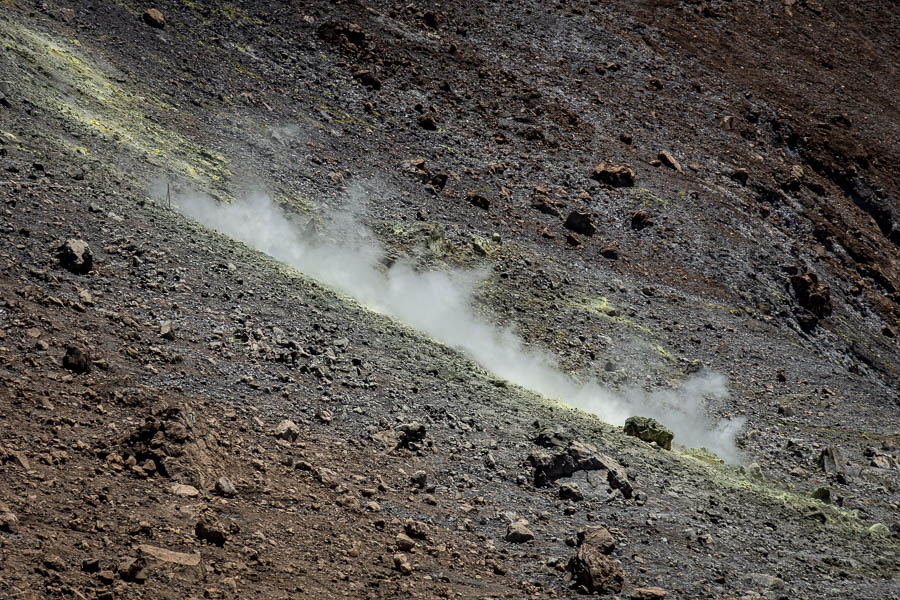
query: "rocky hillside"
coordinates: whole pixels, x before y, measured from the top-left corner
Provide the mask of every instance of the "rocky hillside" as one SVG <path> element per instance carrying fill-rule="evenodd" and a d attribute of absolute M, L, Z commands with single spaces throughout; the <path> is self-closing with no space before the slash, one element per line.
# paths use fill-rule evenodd
<path fill-rule="evenodd" d="M 425 2 L 39 2 L 3 0 L 0 9 L 0 372 L 0 598 L 496 598 L 606 596 L 624 598 L 900 598 L 900 100 L 900 16 L 893 2 L 804 0 Z"/>

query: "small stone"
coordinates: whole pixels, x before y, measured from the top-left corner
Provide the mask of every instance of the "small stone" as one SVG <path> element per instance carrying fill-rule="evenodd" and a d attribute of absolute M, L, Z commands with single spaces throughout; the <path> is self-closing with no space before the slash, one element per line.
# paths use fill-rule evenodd
<path fill-rule="evenodd" d="M 620 592 L 624 586 L 625 574 L 618 562 L 603 554 L 591 545 L 582 545 L 566 566 L 576 582 L 582 585 L 591 593 L 610 594 Z"/>
<path fill-rule="evenodd" d="M 202 519 L 195 524 L 195 534 L 197 538 L 220 547 L 224 545 L 227 539 L 226 533 L 222 527 L 217 524 Z"/>
<path fill-rule="evenodd" d="M 200 564 L 201 555 L 198 553 L 187 553 L 177 552 L 145 544 L 138 547 L 143 557 L 155 561 L 180 565 L 185 566 L 196 566 Z"/>
<path fill-rule="evenodd" d="M 165 339 L 172 341 L 175 340 L 175 327 L 171 321 L 163 321 L 160 326 L 160 336 Z"/>
<path fill-rule="evenodd" d="M 404 530 L 407 535 L 412 538 L 422 540 L 427 540 L 428 528 L 425 523 L 409 519 L 404 522 Z"/>
<path fill-rule="evenodd" d="M 658 587 L 643 587 L 631 590 L 628 596 L 630 600 L 661 600 L 666 597 L 667 591 Z"/>
<path fill-rule="evenodd" d="M 412 573 L 413 569 L 411 564 L 408 559 L 404 554 L 397 553 L 393 556 L 394 568 L 404 575 L 408 575 Z"/>
<path fill-rule="evenodd" d="M 92 368 L 92 363 L 90 358 L 86 351 L 76 346 L 71 345 L 66 348 L 66 353 L 63 358 L 62 365 L 64 368 L 77 374 L 89 374 Z"/>
<path fill-rule="evenodd" d="M 145 11 L 142 16 L 144 23 L 152 27 L 160 29 L 165 28 L 165 17 L 158 9 L 152 8 Z"/>
<path fill-rule="evenodd" d="M 596 226 L 593 224 L 590 213 L 575 211 L 569 214 L 564 224 L 565 227 L 577 233 L 591 237 L 597 230 Z"/>
<path fill-rule="evenodd" d="M 423 470 L 418 470 L 410 477 L 412 484 L 420 488 L 424 488 L 426 484 L 427 480 L 427 473 Z"/>
<path fill-rule="evenodd" d="M 559 497 L 563 500 L 567 500 L 580 501 L 584 499 L 584 495 L 577 483 L 572 482 L 568 482 L 561 485 L 559 489 Z"/>
<path fill-rule="evenodd" d="M 215 484 L 215 493 L 223 497 L 230 498 L 236 496 L 237 492 L 233 484 L 228 478 L 223 476 L 223 477 L 218 478 Z"/>
<path fill-rule="evenodd" d="M 743 168 L 738 168 L 731 172 L 730 175 L 731 178 L 742 185 L 746 185 L 749 177 L 749 173 L 747 169 Z"/>
<path fill-rule="evenodd" d="M 0 531 L 11 533 L 15 533 L 18 529 L 18 524 L 19 522 L 17 516 L 10 510 L 9 506 L 2 502 L 0 502 Z"/>
<path fill-rule="evenodd" d="M 626 435 L 637 437 L 642 440 L 649 443 L 654 442 L 661 448 L 671 451 L 671 444 L 674 437 L 674 433 L 666 427 L 653 418 L 636 416 L 627 419 L 625 423 L 624 430 Z"/>
<path fill-rule="evenodd" d="M 890 530 L 885 524 L 881 523 L 875 523 L 867 529 L 872 534 L 882 536 L 886 536 L 890 535 Z"/>
<path fill-rule="evenodd" d="M 815 489 L 812 493 L 812 498 L 819 500 L 824 503 L 829 504 L 831 503 L 831 493 L 830 488 L 823 486 Z"/>
<path fill-rule="evenodd" d="M 57 248 L 57 258 L 61 266 L 73 273 L 78 274 L 87 274 L 92 269 L 93 259 L 91 249 L 85 241 L 78 239 L 68 239 Z"/>
<path fill-rule="evenodd" d="M 505 537 L 506 541 L 513 543 L 524 543 L 533 540 L 535 536 L 531 530 L 527 528 L 527 521 L 521 520 L 517 520 L 509 525 Z"/>
<path fill-rule="evenodd" d="M 291 442 L 295 441 L 299 437 L 300 431 L 299 427 L 292 421 L 287 419 L 280 422 L 276 427 L 274 431 L 275 437 Z"/>
<path fill-rule="evenodd" d="M 658 155 L 658 160 L 664 165 L 672 169 L 673 169 L 679 173 L 683 173 L 683 170 L 680 164 L 669 151 L 663 150 Z"/>
<path fill-rule="evenodd" d="M 615 539 L 606 527 L 598 526 L 592 526 L 580 529 L 577 533 L 577 541 L 578 545 L 590 545 L 602 553 L 607 555 L 612 553 L 615 549 L 616 543 Z"/>
<path fill-rule="evenodd" d="M 199 490 L 193 486 L 182 484 L 174 484 L 170 489 L 171 493 L 177 496 L 191 498 L 198 497 L 200 494 Z"/>
<path fill-rule="evenodd" d="M 484 196 L 474 191 L 470 191 L 467 195 L 467 201 L 474 206 L 475 206 L 484 210 L 488 210 L 490 206 L 490 200 Z"/>
<path fill-rule="evenodd" d="M 646 210 L 640 209 L 633 214 L 631 220 L 631 229 L 640 230 L 655 225 L 650 215 Z"/>
<path fill-rule="evenodd" d="M 633 187 L 635 180 L 635 171 L 629 166 L 624 164 L 614 165 L 610 165 L 606 163 L 602 163 L 596 167 L 591 174 L 591 178 L 612 187 Z"/>
<path fill-rule="evenodd" d="M 396 537 L 396 544 L 399 549 L 404 552 L 409 552 L 415 548 L 416 542 L 410 537 L 403 533 L 399 533 Z"/>

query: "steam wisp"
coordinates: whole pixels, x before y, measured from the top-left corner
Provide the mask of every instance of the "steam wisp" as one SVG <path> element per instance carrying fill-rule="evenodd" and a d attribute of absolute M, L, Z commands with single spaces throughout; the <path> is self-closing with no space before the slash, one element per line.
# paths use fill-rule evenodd
<path fill-rule="evenodd" d="M 562 372 L 550 354 L 527 347 L 510 328 L 500 328 L 483 320 L 473 312 L 471 297 L 479 276 L 468 271 L 417 272 L 409 262 L 399 261 L 386 270 L 380 263 L 384 251 L 373 235 L 362 227 L 351 210 L 333 218 L 328 225 L 329 235 L 304 234 L 265 194 L 255 193 L 234 204 L 219 203 L 200 194 L 178 199 L 180 212 L 204 225 L 243 242 L 382 313 L 417 328 L 442 343 L 461 350 L 481 366 L 504 379 L 538 393 L 592 413 L 608 423 L 620 425 L 632 415 L 652 416 L 674 430 L 676 442 L 686 446 L 705 446 L 729 462 L 737 462 L 739 455 L 733 440 L 741 421 L 713 421 L 704 412 L 704 398 L 727 396 L 726 380 L 720 375 L 708 374 L 692 378 L 675 390 L 648 392 L 636 388 L 614 393 L 595 382 L 583 383 Z"/>

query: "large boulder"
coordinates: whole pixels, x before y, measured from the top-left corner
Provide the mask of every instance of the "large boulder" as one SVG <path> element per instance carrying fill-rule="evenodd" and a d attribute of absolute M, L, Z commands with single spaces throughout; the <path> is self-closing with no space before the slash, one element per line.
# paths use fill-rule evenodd
<path fill-rule="evenodd" d="M 667 450 L 671 450 L 671 445 L 674 435 L 672 431 L 653 418 L 636 416 L 626 420 L 624 430 L 627 435 L 637 437 L 642 440 L 649 443 L 655 442 L 658 446 Z"/>
<path fill-rule="evenodd" d="M 561 451 L 553 453 L 542 450 L 537 451 L 531 454 L 528 459 L 534 470 L 534 482 L 536 486 L 544 486 L 549 485 L 561 478 L 568 477 L 579 471 L 600 471 L 606 474 L 607 482 L 611 488 L 619 490 L 625 498 L 631 498 L 633 488 L 622 466 L 616 461 L 598 451 L 594 446 L 578 441 L 572 441 Z"/>

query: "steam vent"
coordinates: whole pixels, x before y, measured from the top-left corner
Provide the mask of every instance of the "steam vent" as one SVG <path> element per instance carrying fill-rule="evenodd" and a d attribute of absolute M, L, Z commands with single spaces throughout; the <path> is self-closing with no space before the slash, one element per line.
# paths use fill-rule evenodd
<path fill-rule="evenodd" d="M 2 0 L 0 18 L 0 598 L 162 599 L 525 598 L 900 600 L 900 73 L 900 19 L 895 2 L 803 0 L 412 2 Z"/>

